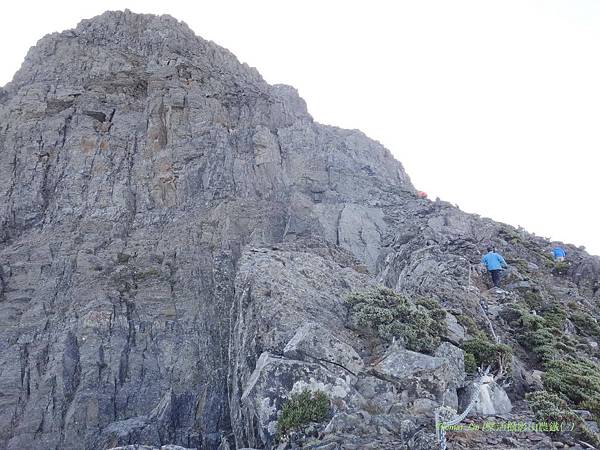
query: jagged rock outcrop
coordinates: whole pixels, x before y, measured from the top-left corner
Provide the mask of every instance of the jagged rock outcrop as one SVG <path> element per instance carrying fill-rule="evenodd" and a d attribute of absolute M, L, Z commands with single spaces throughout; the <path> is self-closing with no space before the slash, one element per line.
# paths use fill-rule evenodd
<path fill-rule="evenodd" d="M 113 12 L 80 23 L 76 29 L 45 37 L 30 52 L 13 81 L 4 88 L 0 110 L 0 209 L 2 277 L 2 357 L 0 441 L 5 448 L 92 448 L 100 442 L 124 443 L 143 433 L 148 444 L 172 443 L 213 448 L 230 427 L 227 387 L 230 311 L 235 299 L 234 277 L 245 245 L 266 245 L 303 235 L 317 235 L 354 250 L 372 268 L 382 242 L 379 219 L 366 217 L 385 186 L 412 190 L 405 172 L 386 149 L 359 133 L 315 124 L 293 88 L 267 85 L 255 70 L 241 64 L 227 51 L 194 35 L 188 27 L 172 18 Z M 162 398 L 172 406 L 160 413 L 160 422 L 146 420 Z M 349 210 L 363 215 L 357 222 Z"/>
<path fill-rule="evenodd" d="M 517 284 L 492 318 L 503 341 L 516 344 L 507 325 L 504 304 L 516 301 L 535 288 L 542 298 L 586 305 L 593 314 L 599 291 L 600 262 L 579 249 L 568 245 L 570 265 L 559 273 L 547 263 L 548 241 L 477 216 L 466 214 L 444 202 L 419 199 L 404 170 L 385 148 L 358 132 L 315 124 L 294 88 L 268 85 L 255 70 L 241 63 L 226 50 L 196 36 L 186 25 L 167 16 L 140 15 L 127 12 L 110 12 L 80 23 L 75 29 L 46 36 L 30 52 L 11 83 L 0 94 L 0 449 L 97 449 L 139 444 L 155 447 L 171 444 L 189 448 L 273 448 L 276 437 L 276 422 L 285 399 L 302 390 L 324 389 L 332 399 L 331 417 L 311 438 L 315 448 L 433 448 L 432 416 L 439 404 L 458 406 L 457 390 L 465 386 L 463 353 L 453 345 L 443 342 L 434 355 L 423 355 L 393 346 L 378 353 L 367 339 L 347 327 L 346 295 L 381 283 L 407 295 L 431 297 L 449 311 L 453 344 L 458 345 L 470 334 L 455 318 L 467 315 L 482 323 L 481 298 L 496 301 L 485 291 L 484 275 L 476 270 L 482 246 L 492 242 L 505 253 L 514 269 L 508 282 Z M 515 396 L 528 389 L 526 380 L 533 363 L 520 354 L 520 370 L 513 370 Z"/>

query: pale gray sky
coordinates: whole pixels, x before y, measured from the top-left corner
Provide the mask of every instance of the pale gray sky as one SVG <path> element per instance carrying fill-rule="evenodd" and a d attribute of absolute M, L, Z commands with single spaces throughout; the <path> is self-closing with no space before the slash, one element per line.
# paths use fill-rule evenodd
<path fill-rule="evenodd" d="M 591 253 L 600 254 L 599 172 L 600 155 L 600 2 L 593 0 L 506 0 L 320 1 L 284 2 L 280 0 L 248 1 L 107 0 L 92 2 L 58 0 L 34 2 L 25 0 L 3 4 L 0 25 L 3 61 L 0 70 L 0 86 L 10 80 L 30 46 L 47 33 L 74 27 L 78 22 L 111 8 L 170 15 L 184 21 L 199 35 L 229 49 L 243 61 L 257 68 L 269 83 L 286 83 L 298 88 L 316 121 L 348 128 L 357 128 L 386 145 L 404 165 L 417 188 L 460 206 L 464 210 L 523 227 L 540 235 L 585 246 Z"/>

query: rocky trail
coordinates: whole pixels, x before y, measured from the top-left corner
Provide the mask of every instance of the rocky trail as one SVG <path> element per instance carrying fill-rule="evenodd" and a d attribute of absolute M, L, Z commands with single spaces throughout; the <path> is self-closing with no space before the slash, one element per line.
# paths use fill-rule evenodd
<path fill-rule="evenodd" d="M 388 149 L 358 132 L 315 123 L 294 87 L 267 84 L 255 70 L 173 18 L 116 11 L 81 22 L 76 28 L 44 37 L 29 52 L 12 82 L 0 89 L 0 450 L 157 449 L 394 449 L 429 450 L 441 448 L 435 415 L 446 421 L 463 412 L 473 397 L 473 383 L 488 366 L 490 371 L 469 415 L 460 422 L 470 430 L 447 430 L 447 449 L 574 449 L 599 447 L 600 387 L 600 258 L 564 242 L 568 262 L 558 264 L 548 253 L 555 243 L 521 229 L 463 212 L 447 202 L 423 198 Z M 480 267 L 482 252 L 490 244 L 503 254 L 510 268 L 499 292 L 489 290 L 488 276 Z M 574 423 L 573 431 L 554 432 L 474 429 L 489 423 Z"/>

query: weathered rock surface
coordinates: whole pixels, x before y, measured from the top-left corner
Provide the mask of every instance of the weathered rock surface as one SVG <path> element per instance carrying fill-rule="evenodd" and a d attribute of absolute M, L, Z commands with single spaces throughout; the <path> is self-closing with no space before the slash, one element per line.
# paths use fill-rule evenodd
<path fill-rule="evenodd" d="M 338 339 L 324 328 L 312 322 L 310 322 L 301 327 L 294 336 L 287 344 L 283 351 L 285 357 L 320 362 L 330 367 L 331 370 L 340 370 L 348 372 L 353 375 L 359 373 L 364 367 L 364 363 L 362 359 L 352 347 Z"/>
<path fill-rule="evenodd" d="M 166 445 L 159 447 L 161 448 L 135 444 L 131 445 L 118 447 L 116 447 L 109 450 L 192 450 L 180 446 L 172 445 Z"/>
<path fill-rule="evenodd" d="M 76 29 L 44 37 L 30 52 L 13 81 L 4 88 L 0 108 L 0 192 L 2 368 L 0 410 L 0 446 L 7 448 L 92 448 L 102 439 L 158 445 L 166 442 L 214 448 L 231 427 L 228 390 L 230 311 L 236 297 L 234 278 L 245 245 L 266 245 L 306 235 L 317 235 L 357 252 L 371 268 L 383 242 L 380 234 L 368 231 L 383 227 L 379 217 L 366 217 L 383 188 L 412 189 L 404 171 L 386 149 L 359 133 L 315 124 L 293 88 L 267 85 L 255 70 L 239 63 L 229 52 L 196 36 L 185 25 L 171 18 L 113 12 L 82 22 Z M 166 395 L 171 405 L 158 422 L 146 420 Z M 363 211 L 363 219 L 356 223 L 345 208 Z M 285 330 L 287 342 L 295 330 Z"/>
<path fill-rule="evenodd" d="M 512 404 L 505 390 L 495 382 L 491 376 L 485 376 L 483 379 L 483 384 L 477 396 L 477 400 L 470 414 L 472 416 L 482 416 L 505 415 L 511 412 L 512 408 Z M 475 394 L 472 386 L 468 386 L 464 391 L 460 399 L 461 410 L 464 410 Z"/>
<path fill-rule="evenodd" d="M 482 246 L 492 243 L 513 260 L 509 282 L 519 289 L 499 299 L 493 320 L 503 341 L 518 345 L 502 322 L 503 301 L 510 302 L 534 288 L 548 296 L 592 306 L 600 297 L 600 261 L 577 248 L 567 245 L 570 265 L 560 273 L 548 265 L 547 240 L 461 211 L 444 202 L 417 198 L 407 175 L 388 150 L 360 133 L 314 123 L 297 91 L 287 86 L 269 86 L 258 73 L 221 48 L 196 36 L 186 25 L 166 16 L 139 15 L 127 12 L 110 12 L 80 23 L 75 29 L 46 36 L 30 52 L 11 83 L 0 90 L 0 449 L 104 449 L 121 446 L 157 448 L 169 444 L 198 449 L 272 448 L 281 404 L 301 389 L 324 389 L 332 399 L 331 416 L 313 436 L 312 448 L 431 449 L 435 439 L 431 414 L 437 404 L 456 405 L 456 390 L 467 385 L 462 350 L 444 342 L 433 356 L 394 347 L 377 356 L 368 340 L 346 328 L 346 295 L 380 283 L 409 295 L 430 297 L 455 314 L 448 340 L 459 346 L 466 331 L 455 318 L 464 315 L 484 324 L 480 303 L 487 281 L 476 267 Z M 494 411 L 507 411 L 502 395 Z"/>

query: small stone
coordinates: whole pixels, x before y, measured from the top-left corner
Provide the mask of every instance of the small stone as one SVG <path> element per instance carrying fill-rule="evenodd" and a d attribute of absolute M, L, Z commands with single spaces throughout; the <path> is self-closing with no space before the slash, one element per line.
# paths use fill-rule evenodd
<path fill-rule="evenodd" d="M 502 443 L 512 446 L 517 446 L 519 445 L 517 440 L 511 437 L 506 436 L 502 438 Z"/>
<path fill-rule="evenodd" d="M 530 441 L 534 441 L 535 442 L 540 441 L 544 439 L 544 435 L 532 433 L 528 433 L 527 437 Z"/>
<path fill-rule="evenodd" d="M 578 416 L 584 420 L 588 421 L 593 419 L 593 417 L 589 410 L 574 410 L 574 411 Z"/>
<path fill-rule="evenodd" d="M 314 446 L 314 450 L 336 450 L 340 448 L 337 443 L 327 443 L 329 444 L 322 445 L 315 447 Z"/>
<path fill-rule="evenodd" d="M 588 429 L 592 432 L 598 434 L 600 434 L 600 428 L 598 424 L 595 420 L 586 420 L 585 423 Z"/>

